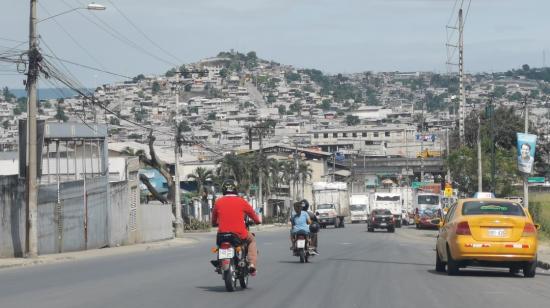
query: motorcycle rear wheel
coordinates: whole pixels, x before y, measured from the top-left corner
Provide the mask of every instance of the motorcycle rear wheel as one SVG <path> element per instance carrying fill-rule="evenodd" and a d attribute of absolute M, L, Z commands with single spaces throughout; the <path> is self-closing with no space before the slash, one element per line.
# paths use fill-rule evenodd
<path fill-rule="evenodd" d="M 299 251 L 300 263 L 304 263 L 305 261 L 305 253 L 304 249 L 300 249 Z"/>
<path fill-rule="evenodd" d="M 224 271 L 224 279 L 226 290 L 229 292 L 234 292 L 237 286 L 237 279 L 235 269 L 235 267 L 232 260 L 228 270 Z"/>

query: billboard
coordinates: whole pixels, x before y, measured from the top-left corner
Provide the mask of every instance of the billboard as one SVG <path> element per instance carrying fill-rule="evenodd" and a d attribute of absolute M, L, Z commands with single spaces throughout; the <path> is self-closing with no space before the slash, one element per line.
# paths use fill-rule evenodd
<path fill-rule="evenodd" d="M 517 147 L 518 155 L 517 159 L 518 163 L 518 170 L 523 173 L 529 174 L 532 172 L 534 163 L 535 152 L 537 136 L 532 134 L 517 133 Z"/>

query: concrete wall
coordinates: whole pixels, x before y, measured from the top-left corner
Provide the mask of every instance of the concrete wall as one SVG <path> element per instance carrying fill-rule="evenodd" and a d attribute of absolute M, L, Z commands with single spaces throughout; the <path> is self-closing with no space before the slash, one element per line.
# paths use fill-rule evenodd
<path fill-rule="evenodd" d="M 98 177 L 91 179 L 74 181 L 57 184 L 41 185 L 38 194 L 38 254 L 48 254 L 130 244 L 173 238 L 171 205 L 163 205 L 159 203 L 139 204 L 139 189 L 137 189 L 137 180 L 116 182 L 107 184 L 107 177 Z M 0 257 L 22 257 L 25 250 L 25 183 L 16 176 L 0 177 Z"/>
<path fill-rule="evenodd" d="M 24 182 L 20 182 L 17 176 L 8 176 L 0 177 L 0 257 L 22 257 L 25 246 L 25 216 L 26 214 L 24 198 Z"/>
<path fill-rule="evenodd" d="M 159 202 L 150 202 L 147 204 L 141 204 L 138 208 L 138 242 L 149 242 L 173 238 L 173 231 L 172 222 L 174 218 L 172 212 L 172 208 L 170 204 L 162 204 Z"/>

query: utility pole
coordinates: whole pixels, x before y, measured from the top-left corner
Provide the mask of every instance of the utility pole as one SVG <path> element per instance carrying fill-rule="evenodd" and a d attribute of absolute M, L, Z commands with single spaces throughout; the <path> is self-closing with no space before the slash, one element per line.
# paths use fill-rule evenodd
<path fill-rule="evenodd" d="M 266 213 L 265 212 L 265 207 L 263 204 L 263 190 L 262 186 L 263 186 L 262 166 L 263 162 L 261 160 L 262 160 L 263 150 L 262 137 L 263 133 L 263 129 L 264 128 L 260 127 L 259 132 L 259 155 L 258 159 L 260 160 L 258 166 L 259 167 L 258 178 L 259 176 L 258 191 L 258 204 L 262 209 L 262 214 L 265 218 Z"/>
<path fill-rule="evenodd" d="M 421 173 L 420 182 L 424 182 L 424 121 L 425 123 L 424 116 L 424 104 L 426 96 L 425 91 L 424 94 L 424 99 L 422 100 L 422 104 L 421 123 L 421 153 Z"/>
<path fill-rule="evenodd" d="M 463 12 L 461 8 L 459 11 L 459 93 L 460 97 L 459 108 L 459 135 L 460 143 L 464 145 L 465 127 L 465 106 L 466 102 L 464 84 L 464 54 L 463 31 Z"/>
<path fill-rule="evenodd" d="M 449 146 L 449 137 L 448 128 L 446 128 L 446 155 L 447 159 L 448 159 L 450 151 Z M 449 164 L 447 164 L 447 172 L 446 179 L 447 183 L 451 183 L 451 176 Z"/>
<path fill-rule="evenodd" d="M 481 125 L 480 114 L 479 112 L 477 119 L 478 124 L 477 133 L 477 155 L 478 175 L 478 192 L 482 192 L 483 191 L 482 186 L 482 180 L 483 182 L 482 175 L 482 167 L 481 146 L 481 135 L 480 137 L 481 131 Z"/>
<path fill-rule="evenodd" d="M 29 67 L 26 85 L 28 98 L 27 133 L 27 141 L 26 192 L 27 205 L 26 210 L 27 229 L 26 236 L 26 256 L 30 258 L 35 258 L 38 256 L 37 207 L 38 200 L 37 165 L 37 85 L 39 70 L 39 63 L 41 60 L 41 56 L 38 50 L 37 35 L 37 0 L 31 0 L 30 5 L 29 51 Z"/>
<path fill-rule="evenodd" d="M 529 205 L 529 199 L 528 178 L 528 174 L 524 174 L 523 183 L 524 194 L 524 198 L 523 203 L 525 208 L 528 209 Z M 525 111 L 524 109 L 525 115 L 525 124 L 524 122 L 525 130 L 525 134 L 528 134 L 529 122 L 528 118 L 529 116 L 528 106 L 527 101 L 527 94 L 524 98 L 524 105 Z"/>
<path fill-rule="evenodd" d="M 489 111 L 491 130 L 491 181 L 492 193 L 495 194 L 496 192 L 496 165 L 495 140 L 495 136 L 494 131 L 495 133 L 494 122 L 494 113 L 493 98 L 491 95 L 489 102 L 488 111 Z"/>
<path fill-rule="evenodd" d="M 174 175 L 175 175 L 174 192 L 175 221 L 174 223 L 176 237 L 183 237 L 183 223 L 181 210 L 180 193 L 180 186 L 179 163 L 180 149 L 181 145 L 180 141 L 181 137 L 180 134 L 182 133 L 179 127 L 179 123 L 177 119 L 179 115 L 179 74 L 176 74 L 175 98 L 176 110 L 176 115 L 175 122 L 176 126 L 175 147 L 174 151 L 175 157 L 175 162 Z M 199 192 L 200 195 L 203 192 Z"/>

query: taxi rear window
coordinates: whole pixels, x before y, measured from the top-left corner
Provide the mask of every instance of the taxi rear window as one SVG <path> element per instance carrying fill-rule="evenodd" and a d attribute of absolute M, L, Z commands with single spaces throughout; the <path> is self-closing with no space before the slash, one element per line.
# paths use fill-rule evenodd
<path fill-rule="evenodd" d="M 504 202 L 482 201 L 471 201 L 463 203 L 462 211 L 462 215 L 494 215 L 517 216 L 525 216 L 523 209 L 520 205 L 512 202 Z"/>

